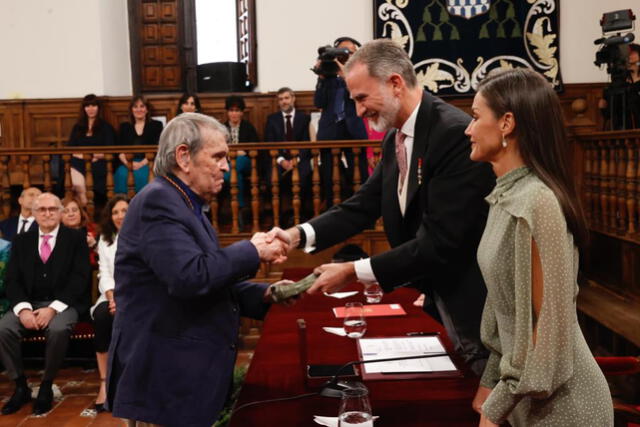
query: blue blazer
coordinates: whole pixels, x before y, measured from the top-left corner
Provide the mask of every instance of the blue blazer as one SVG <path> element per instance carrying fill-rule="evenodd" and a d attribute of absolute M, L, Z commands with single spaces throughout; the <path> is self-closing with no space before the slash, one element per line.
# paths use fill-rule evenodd
<path fill-rule="evenodd" d="M 368 139 L 363 120 L 357 115 L 354 101 L 351 98 L 345 82 L 341 77 L 318 79 L 314 96 L 314 103 L 316 107 L 323 109 L 318 123 L 317 140 L 337 140 Z M 344 126 L 338 126 L 336 119 L 335 102 L 339 89 L 343 89 L 345 119 L 344 120 Z"/>
<path fill-rule="evenodd" d="M 14 216 L 0 222 L 0 232 L 2 233 L 2 237 L 7 241 L 11 242 L 17 233 L 19 216 Z M 34 220 L 27 231 L 31 229 L 34 224 L 37 224 L 35 220 Z"/>
<path fill-rule="evenodd" d="M 257 273 L 259 265 L 258 252 L 247 239 L 221 249 L 216 233 L 208 221 L 197 217 L 179 191 L 164 178 L 158 177 L 132 199 L 119 236 L 115 262 L 115 298 L 117 305 L 109 354 L 108 387 L 108 405 L 114 416 L 170 426 L 212 426 L 224 404 L 231 384 L 241 315 L 263 318 L 269 306 L 261 301 L 267 286 L 242 281 Z"/>

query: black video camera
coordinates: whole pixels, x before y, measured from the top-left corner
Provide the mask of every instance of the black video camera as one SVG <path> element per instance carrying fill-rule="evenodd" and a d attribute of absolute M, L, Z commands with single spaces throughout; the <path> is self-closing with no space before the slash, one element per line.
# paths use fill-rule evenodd
<path fill-rule="evenodd" d="M 620 87 L 626 84 L 629 73 L 627 67 L 627 60 L 629 53 L 629 48 L 628 44 L 634 40 L 634 34 L 630 32 L 623 36 L 621 31 L 629 30 L 633 30 L 634 26 L 635 16 L 631 9 L 627 9 L 605 13 L 600 21 L 603 37 L 593 41 L 597 45 L 602 45 L 596 54 L 596 59 L 594 62 L 596 66 L 607 65 L 607 72 L 611 77 L 611 87 Z M 615 35 L 607 37 L 605 35 L 615 33 Z"/>
<path fill-rule="evenodd" d="M 326 78 L 336 77 L 339 71 L 339 67 L 335 60 L 337 59 L 341 64 L 345 64 L 351 54 L 350 50 L 346 48 L 338 48 L 327 45 L 318 48 L 318 56 L 319 64 L 311 70 L 315 73 Z"/>

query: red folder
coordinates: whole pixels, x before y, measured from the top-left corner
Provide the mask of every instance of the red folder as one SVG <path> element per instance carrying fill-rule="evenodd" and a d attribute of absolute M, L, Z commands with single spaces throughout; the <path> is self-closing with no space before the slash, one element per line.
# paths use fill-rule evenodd
<path fill-rule="evenodd" d="M 364 305 L 364 316 L 367 317 L 394 316 L 406 315 L 405 311 L 400 304 L 375 304 L 371 305 Z M 333 309 L 334 315 L 338 318 L 345 318 L 345 307 L 335 307 Z"/>

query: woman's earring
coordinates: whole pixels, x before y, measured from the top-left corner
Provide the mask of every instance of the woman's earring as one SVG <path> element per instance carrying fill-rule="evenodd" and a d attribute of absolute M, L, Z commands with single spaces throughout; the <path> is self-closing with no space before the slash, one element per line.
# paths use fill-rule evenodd
<path fill-rule="evenodd" d="M 507 148 L 507 144 L 508 146 L 506 139 L 503 137 L 501 144 L 503 148 Z"/>

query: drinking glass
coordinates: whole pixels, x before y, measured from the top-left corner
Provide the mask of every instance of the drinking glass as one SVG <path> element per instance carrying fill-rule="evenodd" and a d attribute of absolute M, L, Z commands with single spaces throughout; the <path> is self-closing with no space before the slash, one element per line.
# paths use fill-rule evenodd
<path fill-rule="evenodd" d="M 379 284 L 375 283 L 376 284 L 366 285 L 364 289 L 364 293 L 366 300 L 367 304 L 375 304 L 380 303 L 383 296 L 383 290 Z"/>
<path fill-rule="evenodd" d="M 371 407 L 368 396 L 368 389 L 361 383 L 351 383 L 349 388 L 342 391 L 342 397 L 339 412 L 338 422 L 339 427 L 373 427 L 373 423 Z"/>
<path fill-rule="evenodd" d="M 363 304 L 359 302 L 351 302 L 345 304 L 345 316 L 343 324 L 347 336 L 351 338 L 360 338 L 364 335 L 367 326 L 364 314 Z"/>

